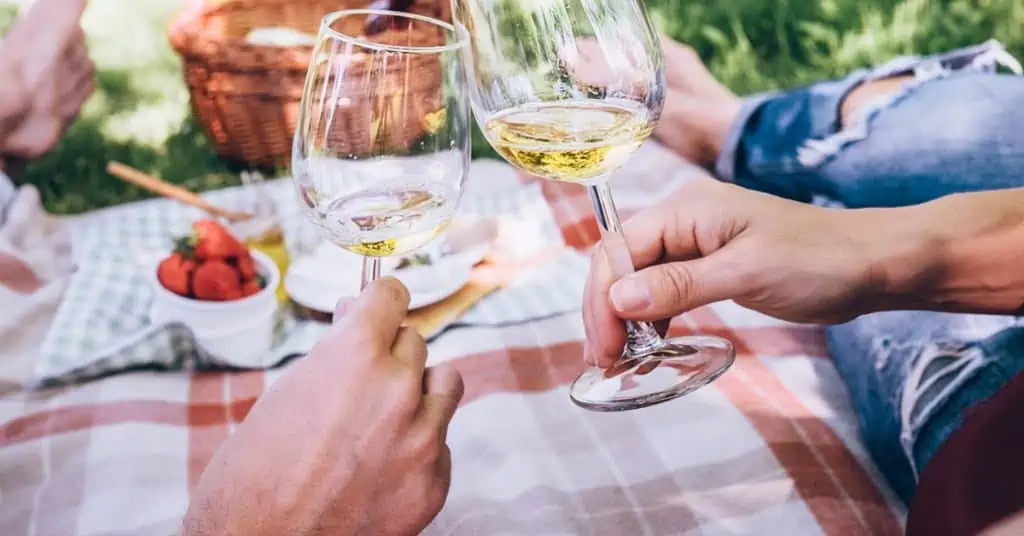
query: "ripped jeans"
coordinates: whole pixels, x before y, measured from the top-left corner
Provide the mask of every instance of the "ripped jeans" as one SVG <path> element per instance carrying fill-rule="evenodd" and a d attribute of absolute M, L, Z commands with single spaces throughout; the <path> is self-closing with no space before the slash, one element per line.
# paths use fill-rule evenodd
<path fill-rule="evenodd" d="M 1020 65 L 995 41 L 928 58 L 901 58 L 877 68 L 855 72 L 843 80 L 819 83 L 803 89 L 748 98 L 726 141 L 715 170 L 723 180 L 795 200 L 855 207 L 900 206 L 928 201 L 952 193 L 1024 186 L 1024 77 L 998 73 L 1000 67 L 1020 75 Z M 990 397 L 1024 368 L 1024 323 L 1015 317 L 915 312 L 886 312 L 863 316 L 851 322 L 826 328 L 829 350 L 848 388 L 868 450 L 896 493 L 910 504 L 919 474 L 943 442 L 961 425 L 973 405 Z M 864 107 L 840 128 L 840 110 L 844 97 L 863 82 L 904 75 L 913 79 L 902 89 Z"/>

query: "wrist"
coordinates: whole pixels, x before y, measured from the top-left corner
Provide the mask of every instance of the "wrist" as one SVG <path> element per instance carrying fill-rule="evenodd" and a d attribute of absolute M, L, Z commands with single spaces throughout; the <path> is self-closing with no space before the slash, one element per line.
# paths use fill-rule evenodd
<path fill-rule="evenodd" d="M 853 223 L 855 229 L 867 230 L 863 234 L 868 243 L 861 245 L 867 262 L 871 289 L 869 293 L 873 298 L 872 308 L 879 310 L 912 309 L 933 309 L 930 303 L 934 297 L 937 274 L 941 273 L 948 262 L 948 245 L 951 239 L 942 227 L 934 225 L 931 207 L 921 205 L 912 207 L 852 210 L 860 220 Z"/>
<path fill-rule="evenodd" d="M 710 164 L 714 164 L 726 148 L 729 140 L 729 135 L 735 122 L 739 119 L 742 107 L 742 102 L 739 98 L 723 99 L 723 100 L 710 108 L 708 117 L 702 133 L 703 142 Z"/>
<path fill-rule="evenodd" d="M 1019 248 L 1024 239 L 1024 189 L 950 195 L 925 204 L 904 208 L 878 210 L 873 263 L 882 283 L 880 295 L 884 308 L 1003 314 L 1019 313 L 1024 300 L 1024 259 Z"/>

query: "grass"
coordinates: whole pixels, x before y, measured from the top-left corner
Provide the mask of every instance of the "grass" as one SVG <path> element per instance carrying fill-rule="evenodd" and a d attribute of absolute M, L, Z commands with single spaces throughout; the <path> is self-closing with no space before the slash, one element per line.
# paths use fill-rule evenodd
<path fill-rule="evenodd" d="M 1024 4 L 1018 0 L 788 0 L 647 0 L 648 8 L 660 28 L 673 37 L 694 46 L 719 78 L 738 93 L 793 87 L 821 79 L 839 77 L 853 69 L 884 61 L 896 55 L 933 53 L 998 37 L 1018 56 L 1024 59 Z M 97 65 L 97 90 L 58 148 L 29 166 L 20 180 L 37 185 L 49 210 L 58 213 L 75 213 L 147 197 L 146 193 L 110 177 L 103 171 L 107 161 L 118 160 L 198 191 L 237 183 L 237 171 L 216 156 L 191 115 L 177 57 L 166 42 L 166 23 L 180 0 L 148 0 L 140 2 L 117 0 L 91 0 L 83 21 L 93 58 Z M 0 5 L 0 28 L 13 21 L 14 7 Z M 490 148 L 479 137 L 474 141 L 477 155 L 488 153 Z"/>

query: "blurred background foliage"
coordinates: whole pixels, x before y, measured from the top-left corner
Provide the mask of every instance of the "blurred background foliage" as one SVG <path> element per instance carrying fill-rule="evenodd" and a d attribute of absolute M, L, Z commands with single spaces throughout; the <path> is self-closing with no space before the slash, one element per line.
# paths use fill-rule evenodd
<path fill-rule="evenodd" d="M 694 47 L 718 77 L 739 94 L 799 86 L 821 79 L 839 77 L 853 69 L 882 62 L 897 55 L 934 53 L 995 38 L 1003 41 L 1018 58 L 1024 58 L 1024 0 L 646 0 L 646 4 L 658 27 L 669 35 Z M 97 90 L 58 149 L 30 165 L 19 180 L 37 185 L 49 210 L 59 213 L 76 213 L 147 197 L 146 193 L 108 176 L 103 169 L 109 160 L 118 160 L 198 191 L 237 183 L 237 169 L 217 158 L 192 117 L 178 59 L 166 40 L 166 25 L 180 0 L 90 0 L 83 24 L 97 69 Z M 0 4 L 0 29 L 6 29 L 16 17 L 17 6 L 5 3 Z M 476 156 L 491 155 L 490 148 L 478 133 L 474 141 Z"/>

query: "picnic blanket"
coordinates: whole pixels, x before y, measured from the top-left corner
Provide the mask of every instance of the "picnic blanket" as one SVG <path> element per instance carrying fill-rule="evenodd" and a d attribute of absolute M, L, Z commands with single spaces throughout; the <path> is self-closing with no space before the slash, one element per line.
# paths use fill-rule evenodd
<path fill-rule="evenodd" d="M 53 316 L 59 305 L 72 271 L 70 235 L 66 224 L 43 212 L 38 191 L 29 186 L 0 197 L 10 199 L 10 206 L 0 207 L 0 212 L 6 212 L 0 231 L 0 393 L 19 390 L 36 367 L 37 348 L 45 338 Z M 0 188 L 10 184 L 5 177 L 0 177 Z"/>
<path fill-rule="evenodd" d="M 579 311 L 517 323 L 468 326 L 450 330 L 430 344 L 430 362 L 452 362 L 465 376 L 467 393 L 448 433 L 454 464 L 451 494 L 444 510 L 426 530 L 426 535 L 660 535 L 664 534 L 901 535 L 905 511 L 882 481 L 858 437 L 845 389 L 824 351 L 822 334 L 815 328 L 781 323 L 728 303 L 719 303 L 679 318 L 672 328 L 676 333 L 707 332 L 731 338 L 739 351 L 735 366 L 714 384 L 682 399 L 639 411 L 614 414 L 589 413 L 570 404 L 566 387 L 583 368 L 580 357 L 583 335 Z M 242 420 L 264 389 L 285 370 L 232 373 L 141 372 L 117 375 L 79 385 L 37 391 L 21 390 L 0 396 L 0 534 L 49 536 L 174 535 L 190 491 L 215 450 Z M 655 202 L 696 172 L 656 144 L 648 144 L 612 182 L 618 204 L 625 216 Z M 566 244 L 584 251 L 598 239 L 598 231 L 585 191 L 571 185 L 525 181 L 539 189 Z"/>
<path fill-rule="evenodd" d="M 203 349 L 184 325 L 177 323 L 153 323 L 148 314 L 154 297 L 150 277 L 156 263 L 170 247 L 172 237 L 186 233 L 191 222 L 203 215 L 197 208 L 162 199 L 128 205 L 92 216 L 86 224 L 72 228 L 74 272 L 47 337 L 42 342 L 34 382 L 46 386 L 75 382 L 142 367 L 170 370 L 198 370 L 223 368 L 227 365 Z M 543 263 L 490 295 L 454 321 L 460 326 L 525 322 L 535 318 L 568 312 L 578 308 L 584 282 L 577 275 L 587 268 L 587 258 L 573 248 L 564 248 Z M 561 245 L 560 229 L 548 210 L 540 184 L 523 187 L 510 167 L 493 161 L 474 161 L 467 181 L 476 185 L 462 197 L 460 212 L 507 221 L 508 232 L 515 232 L 518 251 L 505 251 L 506 255 L 540 255 L 547 245 Z M 290 253 L 294 259 L 315 248 L 322 236 L 303 213 L 288 178 L 243 188 L 231 188 L 212 193 L 209 198 L 219 206 L 244 210 L 262 198 L 274 204 Z M 309 351 L 327 327 L 323 323 L 298 319 L 285 307 L 280 307 L 276 343 L 266 355 L 253 357 L 254 368 L 266 368 Z"/>

